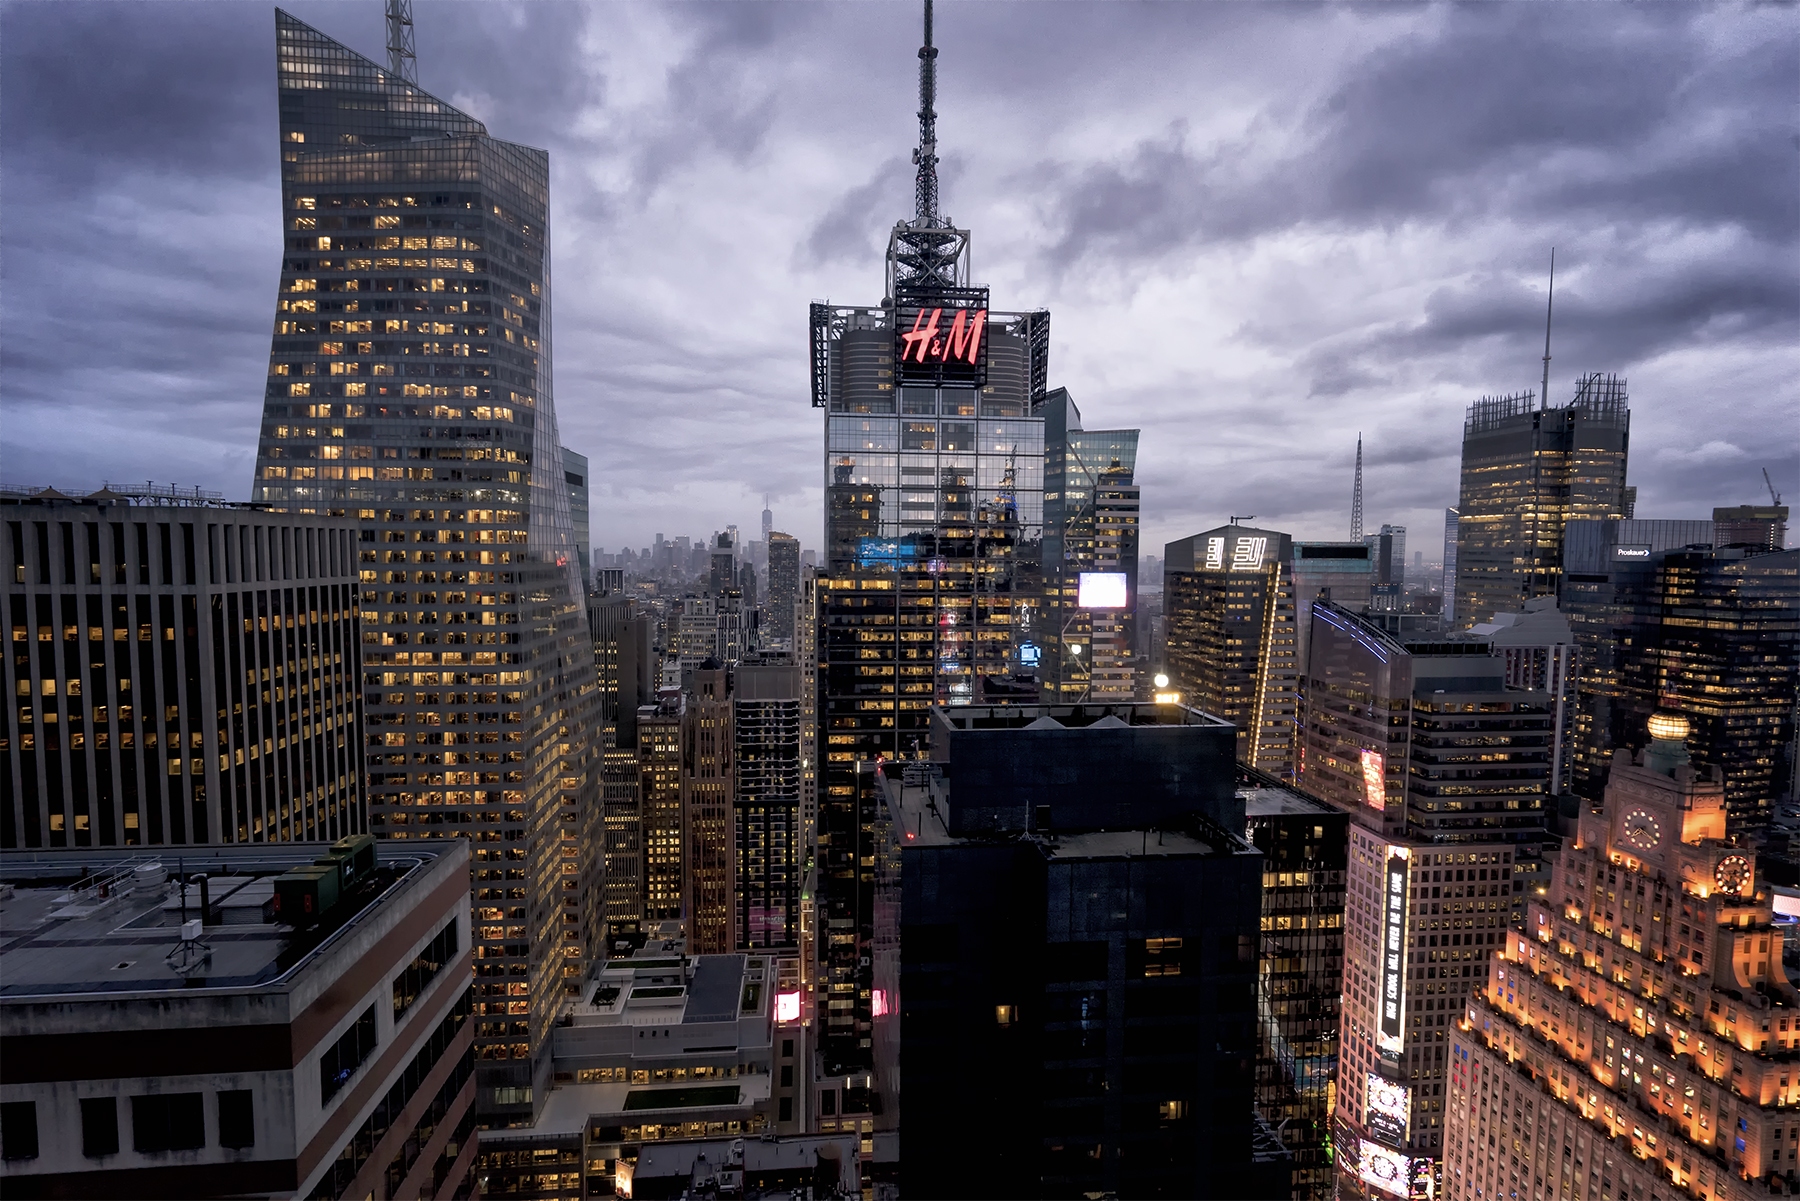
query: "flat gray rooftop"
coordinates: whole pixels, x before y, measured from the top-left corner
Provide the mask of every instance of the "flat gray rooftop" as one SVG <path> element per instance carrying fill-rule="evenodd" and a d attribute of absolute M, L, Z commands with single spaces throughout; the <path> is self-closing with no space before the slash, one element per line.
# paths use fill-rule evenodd
<path fill-rule="evenodd" d="M 1322 801 L 1290 788 L 1273 786 L 1238 787 L 1237 795 L 1246 801 L 1246 818 L 1300 815 L 1342 815 L 1342 811 L 1336 809 Z"/>
<path fill-rule="evenodd" d="M 302 933 L 263 921 L 263 904 L 272 897 L 275 875 L 324 855 L 330 843 L 307 843 L 171 857 L 96 853 L 61 861 L 48 855 L 0 856 L 0 880 L 11 886 L 11 896 L 0 896 L 0 999 L 95 993 L 254 987 L 278 981 L 340 930 L 354 926 L 411 873 L 438 853 L 410 848 L 399 858 L 381 846 L 374 878 L 316 927 Z M 199 944 L 183 946 L 182 921 L 200 918 L 199 886 L 189 884 L 184 902 L 173 876 L 180 866 L 191 876 L 206 870 L 211 901 L 223 922 L 202 928 Z M 84 865 L 92 872 L 85 883 L 77 879 Z M 112 880 L 103 898 L 97 882 Z M 130 868 L 146 867 L 141 880 Z"/>

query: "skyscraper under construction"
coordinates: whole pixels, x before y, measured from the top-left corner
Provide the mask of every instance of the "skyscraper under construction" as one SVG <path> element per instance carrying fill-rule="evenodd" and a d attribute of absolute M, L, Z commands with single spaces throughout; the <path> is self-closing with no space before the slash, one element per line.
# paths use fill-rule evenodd
<path fill-rule="evenodd" d="M 1042 570 L 1044 421 L 1048 344 L 1048 313 L 995 311 L 969 273 L 969 233 L 939 213 L 934 108 L 936 58 L 929 5 L 920 63 L 920 136 L 914 215 L 893 227 L 886 259 L 885 297 L 876 306 L 813 305 L 811 312 L 812 403 L 825 411 L 826 560 L 817 581 L 821 754 L 825 768 L 818 832 L 823 1050 L 828 1071 L 868 1062 L 871 1042 L 870 950 L 873 865 L 858 849 L 873 818 L 874 794 L 858 795 L 856 762 L 916 755 L 924 747 L 930 705 L 973 701 L 980 681 L 1005 680 L 1036 659 Z"/>
<path fill-rule="evenodd" d="M 1579 379 L 1574 399 L 1566 407 L 1546 408 L 1531 391 L 1509 396 L 1483 398 L 1470 407 L 1464 429 L 1453 604 L 1447 602 L 1461 628 L 1492 620 L 1496 613 L 1521 610 L 1524 600 L 1558 593 L 1562 582 L 1564 525 L 1571 520 L 1625 517 L 1629 416 L 1625 380 L 1595 373 Z"/>
<path fill-rule="evenodd" d="M 588 740 L 598 699 L 551 389 L 547 153 L 490 137 L 482 123 L 410 83 L 410 36 L 390 37 L 392 62 L 383 68 L 283 12 L 276 13 L 284 250 L 253 498 L 277 509 L 358 518 L 370 829 L 386 838 L 471 836 L 478 1104 L 498 1123 L 528 1118 L 549 1088 L 548 1036 L 566 987 L 580 980 L 597 906 L 583 904 L 595 856 L 580 844 L 580 815 L 597 812 L 597 769 Z"/>

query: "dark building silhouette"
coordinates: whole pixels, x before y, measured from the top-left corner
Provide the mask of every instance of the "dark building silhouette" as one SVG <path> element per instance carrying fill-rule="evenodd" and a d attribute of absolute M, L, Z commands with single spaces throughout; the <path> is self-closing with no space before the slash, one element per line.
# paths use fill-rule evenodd
<path fill-rule="evenodd" d="M 918 1197 L 1164 1196 L 1185 1197 L 1274 1195 L 1285 1182 L 1286 1162 L 1257 1162 L 1253 1154 L 1260 853 L 1244 839 L 1246 802 L 1235 791 L 1231 724 L 1179 705 L 973 706 L 933 709 L 932 762 L 884 764 L 875 778 L 881 794 L 874 1013 L 880 1110 L 902 1124 L 900 1194 Z"/>

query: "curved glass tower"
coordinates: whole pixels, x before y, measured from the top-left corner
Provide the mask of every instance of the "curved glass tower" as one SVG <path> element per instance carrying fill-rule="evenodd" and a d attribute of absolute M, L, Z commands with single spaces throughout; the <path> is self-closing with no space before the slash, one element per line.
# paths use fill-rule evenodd
<path fill-rule="evenodd" d="M 467 836 L 477 841 L 472 867 L 479 1106 L 496 1122 L 527 1119 L 547 1090 L 549 1032 L 565 990 L 580 981 L 595 931 L 583 839 L 598 807 L 588 736 L 597 699 L 551 386 L 547 152 L 494 139 L 481 123 L 279 10 L 277 28 L 284 251 L 253 497 L 277 509 L 360 518 L 361 632 L 371 830 L 384 838 Z"/>

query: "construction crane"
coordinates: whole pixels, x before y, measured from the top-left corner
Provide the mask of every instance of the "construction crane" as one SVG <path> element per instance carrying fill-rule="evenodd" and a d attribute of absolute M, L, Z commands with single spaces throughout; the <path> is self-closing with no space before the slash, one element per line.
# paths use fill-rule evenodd
<path fill-rule="evenodd" d="M 1770 477 L 1766 467 L 1761 470 L 1765 480 L 1765 484 L 1770 494 L 1773 505 L 1779 507 L 1782 502 L 1781 496 L 1774 488 Z"/>

